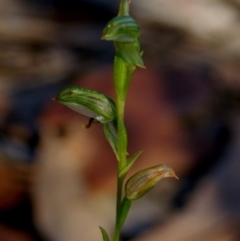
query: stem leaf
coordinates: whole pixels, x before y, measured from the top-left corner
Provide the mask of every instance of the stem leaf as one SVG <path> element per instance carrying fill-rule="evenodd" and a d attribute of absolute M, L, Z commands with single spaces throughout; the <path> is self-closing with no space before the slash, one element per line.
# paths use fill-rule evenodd
<path fill-rule="evenodd" d="M 109 123 L 104 124 L 104 132 L 105 136 L 107 139 L 114 152 L 116 157 L 117 157 L 117 160 L 119 160 L 118 152 L 117 151 L 117 135 L 116 130 L 113 123 L 111 122 L 107 122 Z"/>
<path fill-rule="evenodd" d="M 115 42 L 115 47 L 118 54 L 128 66 L 137 66 L 141 68 L 145 68 L 144 63 L 142 58 L 142 54 L 140 51 L 140 44 L 138 39 L 137 39 L 133 42 Z"/>
<path fill-rule="evenodd" d="M 110 241 L 110 240 L 107 233 L 104 228 L 100 227 L 99 227 L 101 231 L 103 239 L 103 241 Z"/>
<path fill-rule="evenodd" d="M 131 157 L 127 159 L 127 165 L 120 171 L 119 176 L 120 177 L 121 177 L 125 176 L 130 169 L 137 159 L 142 153 L 144 151 L 139 151 L 137 152 L 131 156 Z"/>

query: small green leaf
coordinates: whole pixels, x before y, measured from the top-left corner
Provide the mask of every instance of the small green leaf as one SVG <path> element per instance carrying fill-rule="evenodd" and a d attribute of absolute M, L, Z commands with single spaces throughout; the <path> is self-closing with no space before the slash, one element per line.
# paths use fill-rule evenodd
<path fill-rule="evenodd" d="M 178 178 L 172 168 L 171 168 L 166 165 L 158 165 L 143 170 L 138 172 L 131 177 L 130 177 L 125 186 L 125 190 L 127 198 L 131 200 L 135 200 L 140 198 L 152 189 L 157 183 L 159 181 L 163 178 L 170 177 Z"/>
<path fill-rule="evenodd" d="M 110 241 L 110 240 L 106 231 L 104 231 L 106 230 L 101 227 L 99 227 L 101 231 L 103 239 L 103 241 Z"/>
<path fill-rule="evenodd" d="M 105 136 L 107 139 L 115 154 L 117 158 L 118 161 L 119 159 L 119 157 L 117 151 L 117 135 L 116 130 L 113 123 L 111 122 L 107 122 L 109 123 L 104 124 L 104 132 Z"/>
<path fill-rule="evenodd" d="M 135 153 L 135 154 L 128 158 L 127 163 L 127 165 L 120 171 L 119 176 L 120 177 L 125 176 L 130 169 L 137 159 L 142 153 L 142 151 L 139 151 Z"/>
<path fill-rule="evenodd" d="M 140 67 L 141 68 L 145 68 L 141 53 L 140 52 L 140 47 L 139 40 L 137 39 L 133 42 L 115 42 L 114 41 L 117 54 L 121 57 L 128 66 L 132 66 L 131 65 Z"/>
<path fill-rule="evenodd" d="M 107 123 L 114 120 L 116 117 L 116 109 L 114 101 L 105 95 L 96 91 L 87 89 L 81 88 L 77 86 L 71 86 L 65 88 L 60 91 L 55 99 L 62 104 L 66 106 L 83 115 L 93 118 L 99 122 L 103 123 Z"/>

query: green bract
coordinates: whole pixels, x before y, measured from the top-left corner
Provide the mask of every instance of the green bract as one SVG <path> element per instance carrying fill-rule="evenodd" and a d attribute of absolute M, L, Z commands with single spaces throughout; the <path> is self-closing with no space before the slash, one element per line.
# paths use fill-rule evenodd
<path fill-rule="evenodd" d="M 114 120 L 116 117 L 116 110 L 114 101 L 105 95 L 96 91 L 78 87 L 76 86 L 71 86 L 63 89 L 59 92 L 56 98 L 57 101 L 66 106 L 81 114 L 95 119 L 99 122 L 103 123 L 107 123 Z"/>
<path fill-rule="evenodd" d="M 140 52 L 140 47 L 139 40 L 137 39 L 133 42 L 114 42 L 115 48 L 118 56 L 121 57 L 126 64 L 126 65 L 131 66 L 137 66 L 143 68 L 145 68 L 142 58 L 142 54 Z"/>
<path fill-rule="evenodd" d="M 170 177 L 174 177 L 178 179 L 174 172 L 171 168 L 166 165 L 158 165 L 143 170 L 138 172 L 131 177 L 130 177 L 125 186 L 126 197 L 131 200 L 135 200 L 140 198 L 153 188 L 157 183 L 159 181 L 163 178 Z"/>

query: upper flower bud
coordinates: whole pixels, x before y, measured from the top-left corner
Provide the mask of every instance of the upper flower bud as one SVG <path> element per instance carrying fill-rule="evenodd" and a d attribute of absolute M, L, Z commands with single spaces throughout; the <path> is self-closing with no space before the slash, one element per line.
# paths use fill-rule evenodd
<path fill-rule="evenodd" d="M 137 66 L 145 69 L 142 58 L 142 54 L 139 41 L 140 33 L 140 29 L 138 25 L 134 19 L 129 15 L 129 8 L 130 0 L 121 0 L 119 12 L 117 16 L 110 20 L 106 26 L 103 31 L 102 38 L 103 40 L 107 40 L 114 41 L 114 45 L 116 50 L 116 55 L 124 61 L 127 66 Z"/>
<path fill-rule="evenodd" d="M 107 40 L 111 40 L 119 42 L 134 42 L 140 35 L 140 30 L 138 25 L 134 19 L 128 15 L 124 15 L 126 16 L 117 16 L 110 20 L 105 28 L 104 28 L 103 32 L 102 39 Z"/>

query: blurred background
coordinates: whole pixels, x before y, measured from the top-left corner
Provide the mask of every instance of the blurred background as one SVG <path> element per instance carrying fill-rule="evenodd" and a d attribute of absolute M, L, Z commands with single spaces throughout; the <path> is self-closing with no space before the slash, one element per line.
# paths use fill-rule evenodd
<path fill-rule="evenodd" d="M 114 222 L 116 161 L 105 139 L 100 124 L 95 124 L 89 129 L 82 128 L 89 120 L 57 103 L 52 100 L 62 87 L 73 84 L 100 91 L 114 98 L 112 78 L 113 43 L 100 40 L 102 30 L 108 21 L 117 14 L 119 1 L 101 0 L 0 0 L 0 197 L 0 241 L 94 241 L 101 240 L 99 224 L 112 233 Z M 130 174 L 143 168 L 162 163 L 170 165 L 181 180 L 164 180 L 144 198 L 135 202 L 122 233 L 122 241 L 132 240 L 197 241 L 240 241 L 240 161 L 240 78 L 240 0 L 134 0 L 131 4 L 131 12 L 141 27 L 141 39 L 146 69 L 137 70 L 130 86 L 126 109 L 126 123 L 129 134 L 129 153 L 144 150 Z"/>

